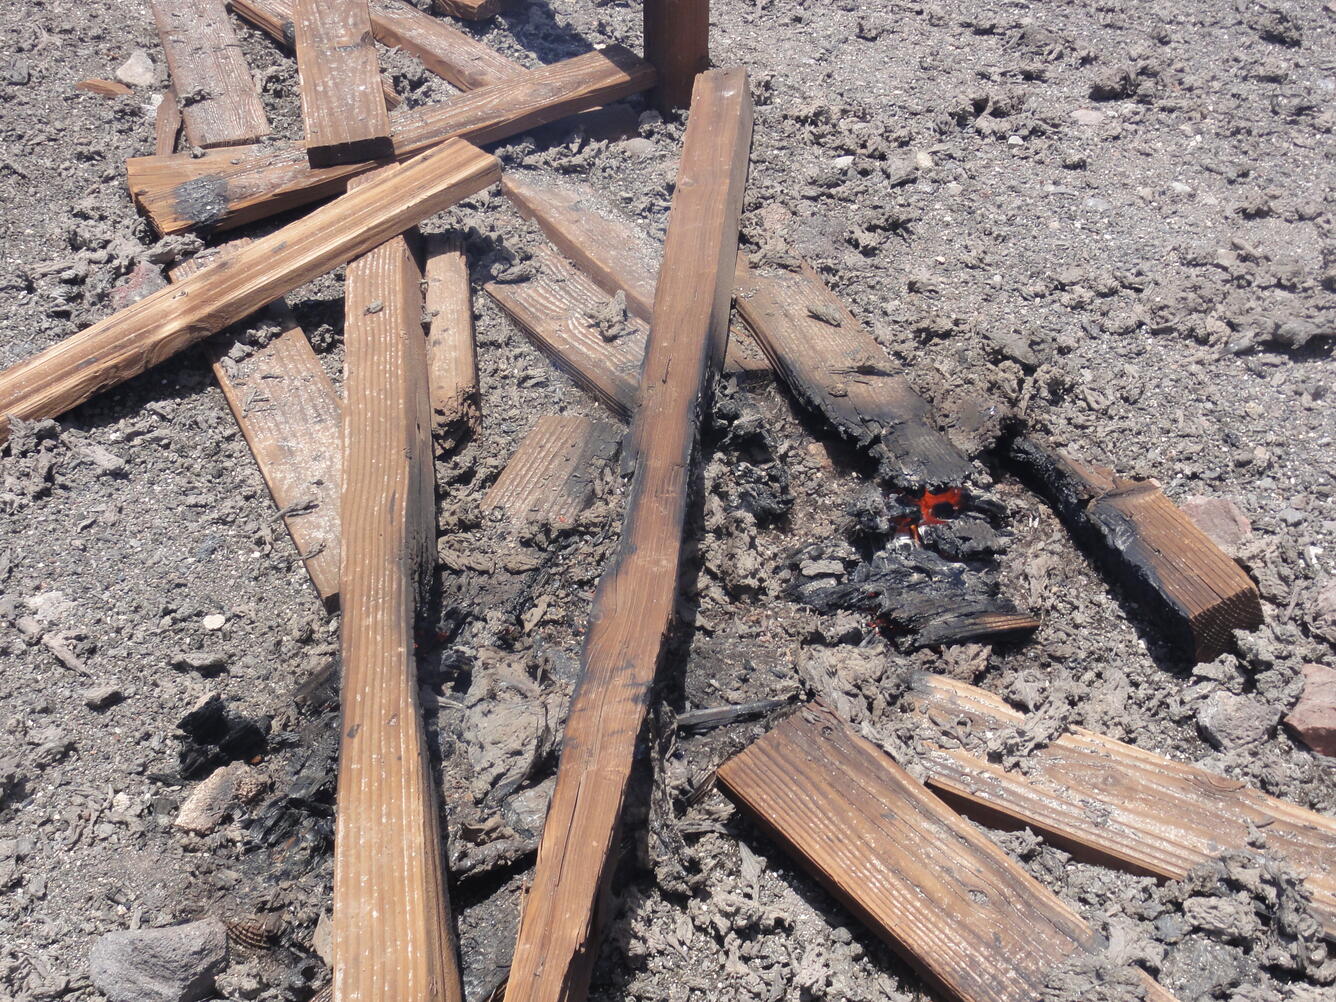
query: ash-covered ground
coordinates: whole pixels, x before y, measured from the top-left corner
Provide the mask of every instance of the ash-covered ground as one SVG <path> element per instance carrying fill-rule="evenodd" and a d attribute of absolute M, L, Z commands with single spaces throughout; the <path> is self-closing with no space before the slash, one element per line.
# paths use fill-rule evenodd
<path fill-rule="evenodd" d="M 1336 809 L 1336 772 L 1277 723 L 1301 693 L 1303 664 L 1332 665 L 1336 631 L 1336 419 L 1332 418 L 1336 8 L 1322 3 L 925 3 L 716 0 L 712 28 L 714 62 L 750 69 L 757 124 L 741 237 L 749 253 L 796 252 L 816 267 L 934 408 L 1007 511 L 1001 591 L 1043 621 L 1027 643 L 913 651 L 851 612 L 818 613 L 791 598 L 804 546 L 848 544 L 829 575 L 838 580 L 860 561 L 850 514 L 871 487 L 874 467 L 772 382 L 722 385 L 707 429 L 680 612 L 634 788 L 614 906 L 592 981 L 598 999 L 920 999 L 920 980 L 718 794 L 699 790 L 715 765 L 763 731 L 764 720 L 678 734 L 674 714 L 701 707 L 818 695 L 913 763 L 917 723 L 898 703 L 915 668 L 974 682 L 1039 715 L 1049 733 L 1077 724 L 1235 778 L 1329 815 Z M 17 428 L 0 462 L 0 999 L 96 1001 L 88 953 L 102 933 L 214 916 L 264 926 L 261 948 L 234 942 L 219 997 L 301 1002 L 328 980 L 317 927 L 328 908 L 338 626 L 322 609 L 200 349 L 187 352 L 54 421 Z M 469 999 L 485 999 L 503 976 L 555 766 L 591 595 L 620 529 L 622 487 L 612 467 L 599 474 L 599 497 L 574 526 L 508 527 L 480 510 L 481 497 L 540 413 L 607 414 L 547 362 L 479 289 L 489 277 L 521 278 L 542 236 L 492 192 L 423 225 L 469 231 L 481 376 L 482 433 L 438 464 L 440 568 L 420 639 L 422 695 L 448 822 L 453 898 Z M 129 283 L 150 283 L 200 245 L 190 237 L 157 241 L 124 190 L 124 158 L 148 153 L 166 66 L 145 4 L 41 0 L 0 10 L 1 365 L 9 366 L 114 311 Z M 1111 941 L 1107 968 L 1055 971 L 1047 1000 L 1139 998 L 1125 965 L 1139 963 L 1182 999 L 1311 1002 L 1336 997 L 1336 960 L 1317 936 L 1293 874 L 1239 856 L 1167 884 L 1077 862 L 1027 833 L 994 835 L 1003 848 Z M 1233 503 L 1231 547 L 1261 588 L 1267 622 L 1232 654 L 1196 667 L 1164 643 L 1156 622 L 1078 550 L 1053 514 L 982 449 L 1004 413 L 1085 459 L 1159 481 L 1172 499 Z M 684 127 L 628 101 L 622 134 L 549 127 L 499 146 L 506 169 L 589 186 L 654 238 L 664 233 Z M 467 30 L 530 67 L 614 41 L 640 47 L 639 4 L 515 1 L 512 11 Z M 262 34 L 238 27 L 278 138 L 301 135 L 295 62 Z M 335 381 L 341 377 L 341 271 L 287 297 Z M 175 825 L 181 805 L 216 765 L 254 758 L 213 830 L 195 834 Z M 446 99 L 452 90 L 407 54 L 382 50 L 383 64 L 410 106 Z M 117 100 L 72 89 L 80 79 L 111 76 L 138 49 L 152 60 L 151 77 Z M 264 326 L 227 332 L 244 355 Z M 188 746 L 178 725 L 212 695 L 196 726 Z"/>

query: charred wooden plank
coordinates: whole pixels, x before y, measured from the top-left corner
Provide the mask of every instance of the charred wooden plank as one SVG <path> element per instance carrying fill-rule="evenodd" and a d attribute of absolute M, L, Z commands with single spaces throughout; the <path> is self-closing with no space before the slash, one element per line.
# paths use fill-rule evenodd
<path fill-rule="evenodd" d="M 482 501 L 483 509 L 501 508 L 511 522 L 544 521 L 556 524 L 571 524 L 593 498 L 596 462 L 608 463 L 615 457 L 622 434 L 614 424 L 572 415 L 543 415 L 524 439 Z"/>
<path fill-rule="evenodd" d="M 253 143 L 272 132 L 257 89 L 222 0 L 149 0 L 165 52 L 175 94 L 186 97 L 182 112 L 186 137 L 191 144 L 204 148 L 234 146 Z"/>
<path fill-rule="evenodd" d="M 992 693 L 958 681 L 925 673 L 916 676 L 908 698 L 916 710 L 940 729 L 943 739 L 918 759 L 930 787 L 960 811 L 996 828 L 1028 827 L 1077 857 L 1141 874 L 1181 880 L 1193 868 L 1231 850 L 1255 852 L 1281 860 L 1302 876 L 1328 939 L 1336 939 L 1336 821 L 1269 795 L 1245 784 L 1078 727 L 1027 753 L 1024 772 L 1009 770 L 966 750 L 1023 725 L 1025 718 Z M 1265 845 L 1257 849 L 1251 839 L 1258 830 L 1265 832 Z"/>
<path fill-rule="evenodd" d="M 154 155 L 166 155 L 174 153 L 177 139 L 182 127 L 182 117 L 175 88 L 170 86 L 162 96 L 155 113 L 154 128 Z"/>
<path fill-rule="evenodd" d="M 1078 957 L 1096 955 L 1101 949 L 1095 932 L 1059 898 L 1031 877 L 985 836 L 922 787 L 894 761 L 822 706 L 802 707 L 752 745 L 719 767 L 717 776 L 726 793 L 747 810 L 823 884 L 923 976 L 934 990 L 961 1002 L 1031 1002 L 1042 995 L 1051 972 Z M 1174 997 L 1142 974 L 1148 998 L 1169 1001 Z"/>
<path fill-rule="evenodd" d="M 686 107 L 692 98 L 692 88 L 695 77 L 709 68 L 709 0 L 645 0 L 643 11 L 643 27 L 646 58 L 659 71 L 660 80 L 653 94 L 654 103 L 662 110 L 674 110 Z"/>
<path fill-rule="evenodd" d="M 754 269 L 739 258 L 736 279 L 736 307 L 779 376 L 799 400 L 825 416 L 839 432 L 878 458 L 882 478 L 901 491 L 963 485 L 973 477 L 972 465 L 936 427 L 930 405 L 894 369 L 892 361 L 808 264 L 802 262 L 794 272 L 778 268 Z"/>
<path fill-rule="evenodd" d="M 1246 573 L 1165 496 L 1154 481 L 1123 478 L 1108 470 L 1085 466 L 1031 438 L 1019 437 L 1012 442 L 1008 454 L 1028 483 L 1048 500 L 1071 531 L 1111 569 L 1137 601 L 1147 601 L 1170 641 L 1199 663 L 1212 660 L 1233 647 L 1233 630 L 1253 630 L 1263 622 L 1259 591 Z"/>
<path fill-rule="evenodd" d="M 428 377 L 433 417 L 433 439 L 438 450 L 450 450 L 479 428 L 480 420 L 477 365 L 469 268 L 460 234 L 452 233 L 428 239 L 426 262 L 426 308 L 430 323 L 427 347 Z"/>
<path fill-rule="evenodd" d="M 349 179 L 377 165 L 363 163 L 313 169 L 301 143 L 288 143 L 269 148 L 251 147 L 209 152 L 197 159 L 186 154 L 128 159 L 127 172 L 132 196 L 160 232 L 174 233 L 197 227 L 229 228 L 336 194 L 345 188 Z M 580 110 L 595 107 L 644 89 L 653 83 L 653 69 L 622 47 L 613 46 L 528 72 L 524 77 L 485 87 L 431 106 L 397 112 L 392 116 L 394 157 L 400 160 L 432 148 L 454 136 L 482 144 L 501 139 Z"/>
<path fill-rule="evenodd" d="M 213 372 L 250 449 L 315 588 L 329 610 L 338 605 L 340 546 L 339 510 L 341 406 L 336 389 L 282 298 L 268 308 L 269 318 L 280 326 L 281 332 L 237 362 L 228 355 L 234 342 L 218 339 L 209 345 Z M 234 253 L 250 241 L 238 240 L 214 251 L 204 253 L 170 271 L 172 281 L 182 281 L 215 261 L 223 253 Z"/>
<path fill-rule="evenodd" d="M 492 17 L 509 6 L 510 0 L 434 0 L 434 6 L 443 13 L 459 18 L 469 20 L 480 20 Z"/>
<path fill-rule="evenodd" d="M 388 158 L 394 154 L 389 117 L 381 94 L 379 62 L 371 32 L 371 23 L 367 0 L 296 0 L 294 39 L 299 74 L 306 153 L 312 167 L 324 167 Z"/>
<path fill-rule="evenodd" d="M 525 905 L 506 994 L 508 1002 L 584 998 L 594 954 L 596 902 L 605 889 L 637 739 L 643 723 L 663 642 L 673 614 L 697 425 L 724 357 L 732 274 L 751 135 L 751 103 L 745 70 L 702 73 L 696 85 L 678 176 L 638 407 L 626 447 L 633 475 L 620 544 L 596 592 L 582 655 L 582 677 L 567 722 L 562 754 L 532 884 Z"/>
<path fill-rule="evenodd" d="M 35 419 L 54 417 L 254 312 L 281 296 L 500 178 L 499 162 L 463 140 L 454 140 L 415 158 L 392 178 L 386 178 L 306 215 L 177 285 L 169 286 L 0 373 L 0 441 L 8 437 L 8 418 Z"/>
<path fill-rule="evenodd" d="M 435 537 L 434 481 L 420 270 L 405 236 L 397 236 L 351 262 L 347 269 L 344 330 L 346 361 L 341 510 L 344 514 L 341 635 L 343 686 L 334 863 L 332 967 L 336 999 L 413 999 L 428 1002 L 459 1002 L 462 988 L 449 914 L 436 798 L 419 703 L 414 637 L 415 610 L 433 566 Z M 391 168 L 358 182 L 350 195 L 397 180 L 408 168 Z"/>

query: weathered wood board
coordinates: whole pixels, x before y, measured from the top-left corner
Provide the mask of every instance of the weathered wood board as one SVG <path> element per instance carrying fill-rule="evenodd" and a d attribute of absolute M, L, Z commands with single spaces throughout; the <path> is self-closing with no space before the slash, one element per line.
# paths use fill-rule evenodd
<path fill-rule="evenodd" d="M 156 155 L 169 155 L 175 151 L 176 143 L 182 127 L 182 118 L 175 89 L 169 88 L 162 96 L 155 113 L 154 126 L 154 151 Z"/>
<path fill-rule="evenodd" d="M 922 787 L 894 761 L 823 706 L 804 706 L 717 770 L 720 785 L 860 919 L 922 975 L 936 993 L 959 1002 L 1032 1002 L 1042 995 L 1050 972 L 1078 956 L 1098 952 L 1097 935 L 1075 912 L 1023 870 L 983 834 Z M 1145 976 L 1148 998 L 1169 1002 L 1174 997 Z"/>
<path fill-rule="evenodd" d="M 597 903 L 607 884 L 637 738 L 643 724 L 663 642 L 673 615 L 697 426 L 722 363 L 726 344 L 731 280 L 751 136 L 751 103 L 745 70 L 707 72 L 698 78 L 680 164 L 639 401 L 627 443 L 628 469 L 634 469 L 621 541 L 598 586 L 582 653 L 582 674 L 566 726 L 563 749 L 531 887 L 525 902 L 506 994 L 507 1002 L 576 1002 L 585 996 L 595 948 Z"/>
<path fill-rule="evenodd" d="M 426 308 L 430 323 L 427 347 L 428 375 L 433 418 L 433 439 L 438 450 L 452 450 L 480 427 L 479 393 L 470 278 L 462 238 L 457 232 L 428 238 L 425 274 L 426 286 Z"/>
<path fill-rule="evenodd" d="M 28 420 L 57 416 L 248 315 L 294 289 L 499 179 L 499 161 L 458 138 L 418 156 L 395 175 L 315 210 L 177 285 L 169 286 L 0 373 L 0 441 L 7 437 L 10 416 Z"/>
<path fill-rule="evenodd" d="M 645 0 L 643 8 L 643 27 L 646 58 L 659 71 L 660 80 L 652 95 L 654 102 L 661 110 L 670 111 L 686 107 L 691 99 L 693 82 L 696 76 L 709 68 L 709 0 Z"/>
<path fill-rule="evenodd" d="M 570 525 L 594 498 L 594 478 L 599 463 L 608 463 L 615 457 L 622 433 L 613 423 L 597 421 L 574 415 L 543 415 L 524 439 L 482 501 L 483 509 L 500 509 L 511 523 L 542 521 L 560 525 Z"/>
<path fill-rule="evenodd" d="M 203 148 L 236 146 L 255 142 L 271 132 L 260 96 L 222 0 L 149 0 L 165 53 L 175 94 L 186 97 L 181 113 L 188 142 Z"/>
<path fill-rule="evenodd" d="M 1021 726 L 1025 718 L 988 691 L 926 672 L 915 679 L 910 698 L 917 710 L 941 728 L 943 740 L 917 763 L 926 770 L 928 784 L 958 809 L 984 823 L 1005 828 L 1028 826 L 1075 856 L 1140 873 L 1181 880 L 1192 868 L 1231 850 L 1255 851 L 1279 859 L 1304 876 L 1328 938 L 1336 939 L 1336 820 L 1269 796 L 1246 784 L 1179 762 L 1078 727 L 1028 754 L 1026 774 L 1010 771 L 964 750 L 962 741 Z M 1251 849 L 1249 839 L 1253 831 L 1265 833 L 1265 846 Z"/>
<path fill-rule="evenodd" d="M 494 16 L 509 5 L 510 0 L 434 0 L 434 6 L 443 13 L 462 19 L 473 20 L 481 20 Z"/>

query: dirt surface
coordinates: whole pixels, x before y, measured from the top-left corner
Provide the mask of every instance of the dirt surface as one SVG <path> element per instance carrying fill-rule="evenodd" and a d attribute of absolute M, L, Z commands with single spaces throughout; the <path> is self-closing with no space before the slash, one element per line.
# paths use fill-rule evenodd
<path fill-rule="evenodd" d="M 617 896 L 592 982 L 595 999 L 922 999 L 919 980 L 704 782 L 713 766 L 764 729 L 764 720 L 678 734 L 673 715 L 693 708 L 817 695 L 912 762 L 913 728 L 897 703 L 909 670 L 922 668 L 973 681 L 1060 726 L 1076 723 L 1236 778 L 1330 815 L 1336 808 L 1336 770 L 1275 723 L 1300 695 L 1303 663 L 1333 664 L 1336 626 L 1336 420 L 1332 416 L 1336 11 L 1324 3 L 883 3 L 717 0 L 714 61 L 750 68 L 757 127 L 743 229 L 745 249 L 759 256 L 796 252 L 816 266 L 927 397 L 1007 509 L 1002 591 L 1044 623 L 1024 645 L 913 650 L 849 612 L 820 615 L 789 597 L 808 544 L 821 542 L 839 580 L 862 559 L 850 519 L 874 469 L 770 382 L 723 386 L 707 434 L 681 614 L 632 800 Z M 334 711 L 330 673 L 337 670 L 337 620 L 324 614 L 201 351 L 190 351 L 55 421 L 17 427 L 0 468 L 0 1000 L 102 999 L 87 974 L 92 941 L 111 931 L 206 917 L 263 918 L 279 931 L 261 950 L 235 942 L 220 997 L 302 1002 L 329 977 L 312 944 L 329 901 Z M 598 474 L 599 496 L 574 526 L 508 527 L 479 509 L 480 498 L 540 413 L 606 414 L 539 355 L 480 290 L 476 296 L 483 432 L 439 465 L 440 580 L 421 632 L 422 694 L 449 820 L 452 887 L 469 999 L 484 999 L 503 977 L 550 785 L 592 592 L 620 525 L 622 484 L 611 467 Z M 142 5 L 41 0 L 0 10 L 1 365 L 11 365 L 108 314 L 127 292 L 200 246 L 192 237 L 157 241 L 125 195 L 123 160 L 151 151 L 153 106 L 166 81 L 164 56 Z M 1236 857 L 1165 885 L 1086 865 L 1022 833 L 996 836 L 1004 848 L 1111 940 L 1106 968 L 1055 971 L 1048 1000 L 1140 997 L 1124 966 L 1139 963 L 1183 999 L 1309 1002 L 1336 997 L 1336 971 L 1290 874 Z M 1232 654 L 1195 668 L 1162 643 L 1154 623 L 1079 552 L 1049 509 L 990 461 L 985 448 L 1004 413 L 1087 459 L 1158 480 L 1173 499 L 1229 499 L 1243 515 L 1231 544 L 1262 591 L 1267 622 Z M 683 127 L 633 100 L 620 139 L 550 127 L 499 147 L 506 168 L 589 185 L 652 236 L 664 232 Z M 530 67 L 616 40 L 639 48 L 639 5 L 516 0 L 514 10 L 470 31 Z M 541 238 L 497 194 L 477 196 L 423 228 L 467 227 L 475 281 L 522 278 Z M 238 29 L 278 136 L 300 132 L 295 62 L 261 34 Z M 341 271 L 290 295 L 295 314 L 337 380 L 341 369 Z M 256 760 L 215 829 L 199 835 L 173 824 L 203 777 L 238 754 Z M 115 100 L 72 89 L 76 80 L 111 77 L 137 48 L 152 59 L 155 81 Z M 452 90 L 405 53 L 381 53 L 410 106 L 446 98 Z M 185 742 L 178 724 L 210 695 L 221 699 L 235 747 Z M 226 333 L 244 354 L 264 325 Z"/>

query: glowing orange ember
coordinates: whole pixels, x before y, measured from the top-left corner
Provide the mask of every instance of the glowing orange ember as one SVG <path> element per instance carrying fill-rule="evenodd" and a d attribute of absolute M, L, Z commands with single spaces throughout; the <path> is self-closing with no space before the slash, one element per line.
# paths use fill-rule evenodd
<path fill-rule="evenodd" d="M 919 526 L 940 525 L 959 514 L 966 504 L 966 494 L 963 488 L 951 487 L 939 492 L 924 490 L 919 496 L 905 495 L 900 499 L 906 506 L 917 506 L 918 514 L 903 515 L 894 519 L 895 534 L 911 536 L 916 543 L 920 541 Z"/>

